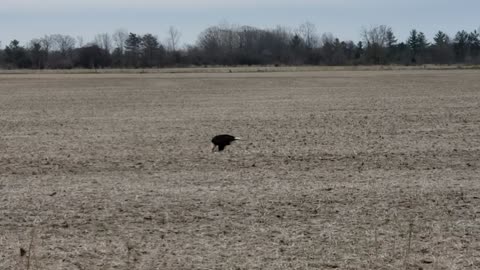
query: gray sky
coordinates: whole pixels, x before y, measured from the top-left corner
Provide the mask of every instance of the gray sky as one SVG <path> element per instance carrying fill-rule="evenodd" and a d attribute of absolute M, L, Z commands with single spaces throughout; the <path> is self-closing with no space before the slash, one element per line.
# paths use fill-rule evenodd
<path fill-rule="evenodd" d="M 41 37 L 46 34 L 67 34 L 74 37 L 82 36 L 85 42 L 90 41 L 96 33 L 111 33 L 120 28 L 139 34 L 151 33 L 158 36 L 163 41 L 169 26 L 175 26 L 182 34 L 181 43 L 194 43 L 199 33 L 208 27 L 225 22 L 237 25 L 248 25 L 263 28 L 272 28 L 279 25 L 294 29 L 304 22 L 309 21 L 315 24 L 319 33 L 330 32 L 341 39 L 359 41 L 362 27 L 384 24 L 392 27 L 399 41 L 405 41 L 410 30 L 414 28 L 425 33 L 430 41 L 436 31 L 441 30 L 453 36 L 459 30 L 471 31 L 480 27 L 480 0 L 474 0 L 341 0 L 297 0 L 293 1 L 279 0 L 243 0 L 239 1 L 215 0 L 177 0 L 173 1 L 149 0 L 1 0 L 0 9 L 0 39 L 3 47 L 13 39 L 17 39 L 23 44 L 34 38 Z"/>

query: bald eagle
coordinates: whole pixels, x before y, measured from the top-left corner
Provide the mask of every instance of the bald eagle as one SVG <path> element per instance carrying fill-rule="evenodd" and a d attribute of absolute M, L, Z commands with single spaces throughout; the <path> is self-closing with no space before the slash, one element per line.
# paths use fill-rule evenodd
<path fill-rule="evenodd" d="M 221 134 L 223 135 L 218 135 L 212 138 L 211 143 L 212 141 L 213 145 L 212 152 L 216 150 L 215 149 L 218 145 L 218 151 L 223 151 L 227 145 L 228 145 L 232 144 L 230 143 L 236 140 L 241 140 L 241 138 L 226 134 Z"/>

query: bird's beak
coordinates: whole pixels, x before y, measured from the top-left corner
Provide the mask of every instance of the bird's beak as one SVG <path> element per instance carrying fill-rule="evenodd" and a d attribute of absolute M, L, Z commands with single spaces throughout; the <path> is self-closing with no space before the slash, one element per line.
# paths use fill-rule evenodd
<path fill-rule="evenodd" d="M 239 137 L 235 137 L 235 140 L 243 140 L 243 138 Z"/>

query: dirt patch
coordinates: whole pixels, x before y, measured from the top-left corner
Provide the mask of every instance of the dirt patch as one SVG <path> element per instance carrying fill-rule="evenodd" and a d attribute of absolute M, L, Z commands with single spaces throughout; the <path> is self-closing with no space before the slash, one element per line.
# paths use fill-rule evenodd
<path fill-rule="evenodd" d="M 353 71 L 174 74 L 17 74 L 0 76 L 0 269 L 7 269 L 54 269 L 476 269 L 480 268 L 480 183 L 479 179 L 480 129 L 480 72 L 474 70 L 452 71 L 418 71 Z M 228 132 L 246 139 L 229 146 L 224 153 L 211 153 L 210 137 Z"/>

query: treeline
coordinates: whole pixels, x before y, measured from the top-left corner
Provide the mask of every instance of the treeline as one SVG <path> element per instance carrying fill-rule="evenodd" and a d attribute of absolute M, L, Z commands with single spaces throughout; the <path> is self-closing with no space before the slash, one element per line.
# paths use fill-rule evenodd
<path fill-rule="evenodd" d="M 395 64 L 406 65 L 429 64 L 480 64 L 480 39 L 478 30 L 469 31 L 461 30 L 452 37 L 441 31 L 437 32 L 431 41 L 421 32 L 414 29 L 410 31 L 408 39 L 404 41 L 398 41 L 390 27 L 382 25 L 361 30 L 362 41 L 357 42 L 340 40 L 330 33 L 318 35 L 315 25 L 308 22 L 301 25 L 298 29 L 291 31 L 283 27 L 272 29 L 260 29 L 256 27 L 223 25 L 210 27 L 202 32 L 194 45 L 179 46 L 181 33 L 173 27 L 169 29 L 167 39 L 162 43 L 156 35 L 148 34 L 141 35 L 120 30 L 112 34 L 99 34 L 91 41 L 84 44 L 82 37 L 74 38 L 68 35 L 49 35 L 32 40 L 22 47 L 16 39 L 0 50 L 0 68 L 64 69 L 80 67 L 87 68 L 142 68 L 180 66 L 232 65 L 378 65 Z"/>

